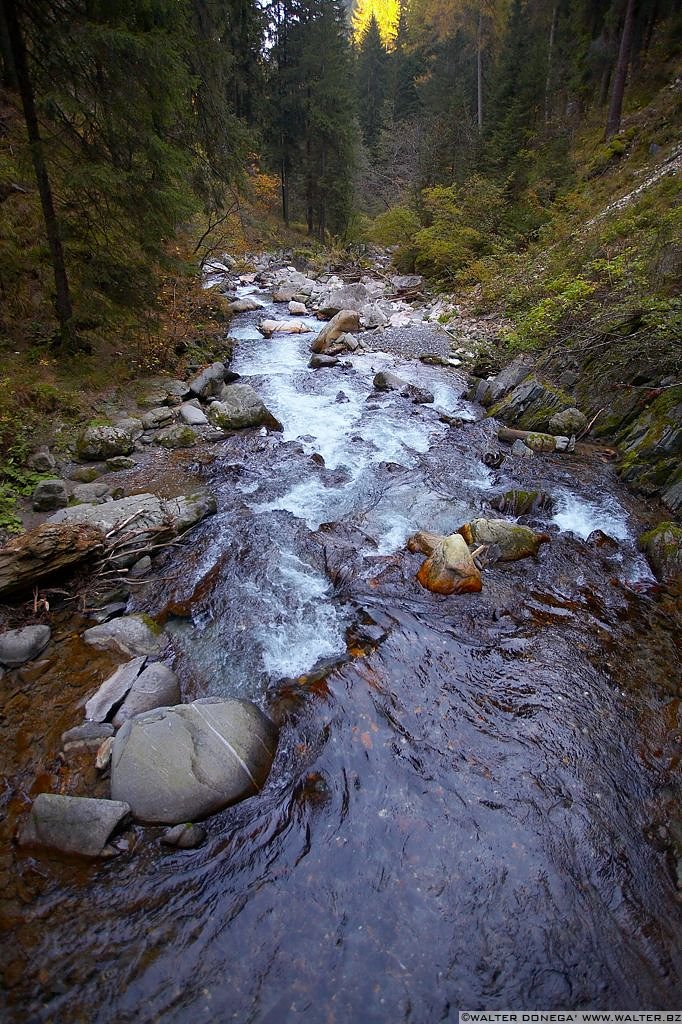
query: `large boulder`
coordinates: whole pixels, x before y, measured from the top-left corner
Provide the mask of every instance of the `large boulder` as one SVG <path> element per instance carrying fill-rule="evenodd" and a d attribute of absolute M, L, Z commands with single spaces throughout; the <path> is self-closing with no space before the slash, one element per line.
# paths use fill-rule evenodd
<path fill-rule="evenodd" d="M 50 641 L 51 629 L 46 625 L 33 625 L 7 631 L 0 635 L 0 665 L 11 668 L 20 666 L 38 656 Z"/>
<path fill-rule="evenodd" d="M 32 506 L 34 510 L 43 512 L 50 511 L 65 507 L 68 503 L 69 497 L 67 486 L 64 480 L 58 479 L 49 479 L 40 481 L 35 488 L 32 495 Z"/>
<path fill-rule="evenodd" d="M 300 320 L 290 320 L 282 321 L 271 319 L 266 319 L 258 324 L 258 330 L 264 337 L 269 338 L 274 334 L 280 333 L 287 334 L 297 334 L 310 333 L 310 327 Z"/>
<path fill-rule="evenodd" d="M 205 400 L 211 397 L 216 397 L 219 393 L 225 381 L 227 369 L 225 365 L 221 362 L 215 362 L 206 368 L 195 378 L 189 383 L 189 390 L 197 397 Z"/>
<path fill-rule="evenodd" d="M 492 520 L 477 518 L 461 526 L 457 532 L 462 536 L 468 545 L 476 545 L 495 546 L 498 561 L 512 561 L 531 556 L 537 555 L 540 545 L 551 540 L 547 533 L 537 533 L 528 527 L 503 520 Z"/>
<path fill-rule="evenodd" d="M 179 680 L 175 672 L 161 662 L 156 662 L 147 666 L 134 681 L 126 697 L 113 718 L 113 724 L 117 727 L 139 714 L 159 708 L 179 704 L 181 697 Z"/>
<path fill-rule="evenodd" d="M 443 537 L 426 533 L 418 533 L 408 540 L 408 548 L 412 551 L 419 551 L 428 555 L 416 577 L 422 586 L 432 592 L 443 595 L 478 592 L 482 589 L 481 573 L 475 564 L 464 539 L 458 534 Z"/>
<path fill-rule="evenodd" d="M 370 296 L 365 285 L 357 283 L 334 288 L 321 295 L 318 302 L 319 313 L 325 317 L 333 317 L 342 310 L 351 310 L 357 313 L 368 304 Z"/>
<path fill-rule="evenodd" d="M 311 345 L 311 351 L 316 354 L 323 354 L 344 334 L 348 332 L 357 332 L 360 328 L 360 322 L 358 313 L 352 310 L 344 309 L 337 313 L 318 335 Z"/>
<path fill-rule="evenodd" d="M 208 416 L 210 422 L 224 430 L 234 430 L 255 427 L 265 426 L 273 430 L 283 430 L 282 425 L 269 411 L 256 391 L 248 384 L 238 383 L 222 387 L 220 395 L 220 401 L 214 403 L 209 407 Z"/>
<path fill-rule="evenodd" d="M 393 286 L 396 292 L 400 293 L 417 291 L 421 291 L 424 287 L 424 278 L 418 275 L 403 275 L 401 276 L 395 276 L 390 279 Z"/>
<path fill-rule="evenodd" d="M 132 657 L 145 656 L 160 656 L 166 644 L 166 638 L 163 630 L 145 616 L 141 615 L 132 615 L 118 618 L 84 630 L 83 641 L 96 649 L 111 651 Z"/>
<path fill-rule="evenodd" d="M 375 389 L 381 391 L 388 391 L 397 390 L 402 397 L 408 398 L 416 404 L 430 404 L 434 402 L 434 395 L 427 390 L 419 387 L 406 381 L 389 371 L 381 371 L 374 376 L 373 384 Z"/>
<path fill-rule="evenodd" d="M 660 524 L 640 537 L 638 542 L 640 548 L 645 554 L 659 580 L 663 582 L 673 582 L 682 578 L 682 526 L 669 521 Z"/>
<path fill-rule="evenodd" d="M 27 465 L 36 472 L 41 473 L 54 473 L 57 465 L 55 457 L 52 455 L 47 446 L 41 446 L 29 455 L 27 461 Z"/>
<path fill-rule="evenodd" d="M 103 550 L 105 542 L 103 531 L 91 524 L 86 525 L 71 523 L 55 524 L 48 522 L 12 540 L 0 550 L 0 595 L 4 595 L 35 583 L 65 568 L 83 561 L 94 554 Z"/>
<path fill-rule="evenodd" d="M 183 421 L 190 426 L 203 426 L 208 424 L 208 419 L 202 409 L 196 407 L 188 403 L 186 403 L 180 406 L 180 415 Z"/>
<path fill-rule="evenodd" d="M 93 461 L 103 460 L 118 455 L 128 455 L 132 453 L 135 447 L 135 440 L 133 430 L 126 423 L 114 425 L 110 424 L 92 425 L 86 428 L 79 436 L 76 443 L 77 454 L 81 459 Z"/>
<path fill-rule="evenodd" d="M 240 314 L 258 310 L 259 309 L 263 308 L 262 304 L 256 301 L 254 298 L 244 297 L 230 302 L 228 307 L 231 313 L 236 314 Z"/>
<path fill-rule="evenodd" d="M 45 847 L 67 853 L 90 857 L 97 857 L 117 852 L 106 847 L 112 834 L 130 816 L 130 807 L 126 802 L 42 793 L 35 798 L 30 813 L 19 834 L 20 845 Z"/>
<path fill-rule="evenodd" d="M 145 430 L 154 430 L 171 424 L 176 419 L 176 409 L 166 406 L 162 406 L 150 410 L 142 416 L 142 422 Z"/>
<path fill-rule="evenodd" d="M 79 504 L 101 504 L 111 497 L 111 492 L 109 487 L 104 483 L 93 482 L 76 485 L 73 492 L 74 501 Z"/>
<path fill-rule="evenodd" d="M 201 819 L 257 792 L 265 782 L 276 750 L 277 734 L 275 726 L 255 705 L 245 700 L 208 698 L 185 705 L 163 708 L 136 716 L 124 724 L 115 739 L 111 767 L 112 798 L 129 802 L 136 820 L 147 823 L 176 824 Z"/>
<path fill-rule="evenodd" d="M 197 435 L 193 429 L 187 424 L 177 424 L 165 428 L 158 433 L 155 439 L 157 444 L 167 449 L 174 449 L 194 447 L 197 443 Z"/>
<path fill-rule="evenodd" d="M 555 435 L 564 435 L 568 436 L 580 434 L 587 427 L 587 419 L 584 413 L 575 407 L 570 407 L 556 414 L 549 419 L 549 432 Z"/>

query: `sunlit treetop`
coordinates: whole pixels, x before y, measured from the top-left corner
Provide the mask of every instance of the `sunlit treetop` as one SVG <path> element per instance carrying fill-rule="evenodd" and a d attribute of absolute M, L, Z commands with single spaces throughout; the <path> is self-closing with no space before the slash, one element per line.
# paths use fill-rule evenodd
<path fill-rule="evenodd" d="M 400 0 L 356 0 L 353 6 L 352 21 L 354 38 L 359 41 L 366 31 L 373 16 L 376 20 L 380 31 L 382 40 L 386 46 L 390 46 L 397 33 L 400 14 Z"/>

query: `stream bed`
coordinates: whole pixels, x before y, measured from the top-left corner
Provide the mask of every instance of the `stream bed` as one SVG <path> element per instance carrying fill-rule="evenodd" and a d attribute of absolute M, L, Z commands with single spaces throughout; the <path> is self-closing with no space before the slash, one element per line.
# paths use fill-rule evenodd
<path fill-rule="evenodd" d="M 229 1022 L 240 1024 L 388 1024 L 455 1020 L 457 1009 L 676 1008 L 682 1001 L 682 916 L 663 825 L 679 805 L 680 701 L 673 614 L 634 543 L 647 511 L 619 485 L 609 462 L 569 454 L 505 459 L 498 470 L 485 466 L 484 453 L 499 450 L 495 424 L 464 398 L 466 379 L 457 370 L 419 363 L 416 351 L 447 352 L 447 339 L 430 328 L 361 335 L 368 351 L 333 369 L 308 370 L 311 334 L 262 338 L 255 324 L 275 312 L 269 296 L 252 286 L 240 289 L 266 308 L 236 317 L 230 333 L 240 341 L 231 367 L 256 388 L 284 428 L 283 434 L 251 431 L 231 437 L 189 468 L 218 497 L 218 511 L 165 557 L 160 580 L 137 595 L 135 605 L 167 624 L 185 700 L 207 695 L 248 696 L 281 725 L 278 753 L 268 782 L 258 795 L 208 820 L 208 840 L 199 850 L 162 852 L 155 829 L 140 829 L 133 852 L 93 867 L 22 858 L 18 905 L 10 920 L 19 963 L 6 1005 L 18 1020 L 34 1022 Z M 553 501 L 522 521 L 552 534 L 537 558 L 487 568 L 482 594 L 441 598 L 422 589 L 414 578 L 422 557 L 406 552 L 405 540 L 418 529 L 447 534 L 475 516 L 496 517 L 490 501 L 514 487 L 545 492 Z M 372 389 L 373 375 L 384 368 L 435 394 L 431 406 Z M 462 420 L 458 427 L 440 421 L 440 413 Z"/>

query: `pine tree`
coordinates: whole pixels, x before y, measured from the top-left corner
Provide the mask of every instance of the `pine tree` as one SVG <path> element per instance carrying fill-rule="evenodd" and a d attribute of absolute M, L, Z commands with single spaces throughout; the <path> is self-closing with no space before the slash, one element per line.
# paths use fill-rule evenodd
<path fill-rule="evenodd" d="M 386 113 L 385 109 L 390 90 L 390 71 L 388 54 L 382 42 L 379 26 L 373 15 L 359 45 L 356 64 L 356 88 L 358 116 L 365 144 L 371 152 L 376 152 Z"/>

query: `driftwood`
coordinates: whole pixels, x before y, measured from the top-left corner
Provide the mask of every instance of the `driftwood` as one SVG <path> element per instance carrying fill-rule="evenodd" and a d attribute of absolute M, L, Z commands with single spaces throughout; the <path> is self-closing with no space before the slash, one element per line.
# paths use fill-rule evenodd
<path fill-rule="evenodd" d="M 575 437 L 567 437 L 554 435 L 538 431 L 532 431 L 520 430 L 501 426 L 498 431 L 498 439 L 505 442 L 512 443 L 519 439 L 527 443 L 531 441 L 530 447 L 537 451 L 561 451 L 571 453 L 575 452 L 576 446 Z"/>
<path fill-rule="evenodd" d="M 72 566 L 103 550 L 105 542 L 103 531 L 87 524 L 61 523 L 57 524 L 46 523 L 12 540 L 0 550 L 0 597 L 29 586 L 67 567 Z"/>

